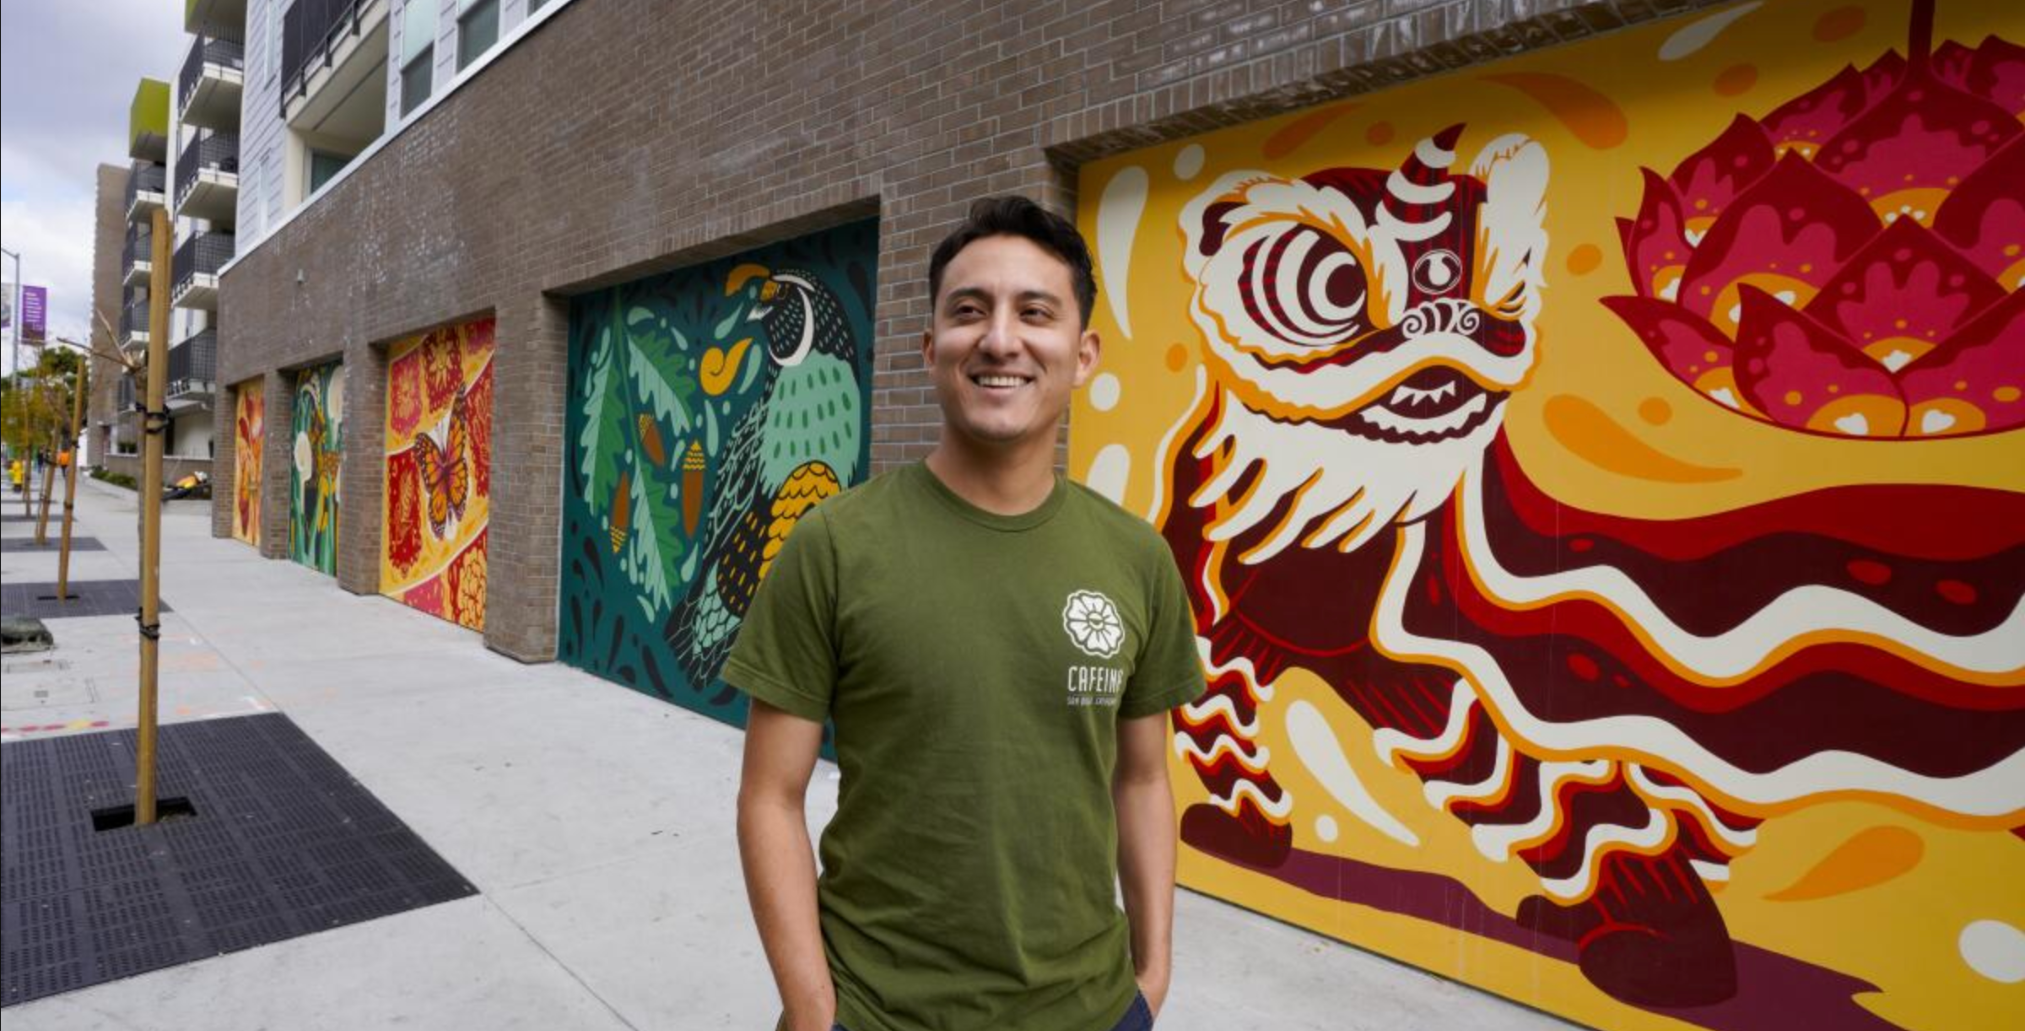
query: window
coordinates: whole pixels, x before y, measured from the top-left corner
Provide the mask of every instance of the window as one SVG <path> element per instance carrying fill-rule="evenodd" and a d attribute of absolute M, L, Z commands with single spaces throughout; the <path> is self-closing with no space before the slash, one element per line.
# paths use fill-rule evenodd
<path fill-rule="evenodd" d="M 530 16 L 546 4 L 546 0 L 528 0 L 527 8 L 527 12 Z"/>
<path fill-rule="evenodd" d="M 499 20 L 499 0 L 459 0 L 458 57 L 457 67 L 461 71 L 489 49 L 498 40 Z"/>
<path fill-rule="evenodd" d="M 350 158 L 343 155 L 321 151 L 312 148 L 310 152 L 309 173 L 309 193 L 313 194 L 348 165 Z"/>
<path fill-rule="evenodd" d="M 427 100 L 432 88 L 434 46 L 438 14 L 435 0 L 408 0 L 402 13 L 401 113 L 405 117 Z"/>

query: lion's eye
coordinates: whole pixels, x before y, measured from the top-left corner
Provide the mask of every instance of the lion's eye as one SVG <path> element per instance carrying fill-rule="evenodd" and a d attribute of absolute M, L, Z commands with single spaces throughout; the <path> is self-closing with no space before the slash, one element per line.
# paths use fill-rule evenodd
<path fill-rule="evenodd" d="M 1353 254 L 1336 239 L 1305 224 L 1288 224 L 1269 230 L 1247 244 L 1239 286 L 1240 296 L 1253 322 L 1263 330 L 1287 342 L 1303 346 L 1326 346 L 1358 332 L 1367 300 L 1367 277 Z"/>

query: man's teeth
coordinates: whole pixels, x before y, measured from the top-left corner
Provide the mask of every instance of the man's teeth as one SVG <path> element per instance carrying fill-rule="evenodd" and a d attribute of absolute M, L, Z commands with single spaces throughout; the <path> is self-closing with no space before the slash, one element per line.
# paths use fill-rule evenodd
<path fill-rule="evenodd" d="M 1017 387 L 1023 385 L 1025 380 L 1016 376 L 979 375 L 973 377 L 973 381 L 984 387 Z"/>

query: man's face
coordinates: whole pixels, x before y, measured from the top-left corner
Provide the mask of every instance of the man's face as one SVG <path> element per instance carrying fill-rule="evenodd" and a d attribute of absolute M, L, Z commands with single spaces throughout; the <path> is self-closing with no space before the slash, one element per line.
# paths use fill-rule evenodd
<path fill-rule="evenodd" d="M 1098 335 L 1082 328 L 1068 265 L 1024 237 L 1000 235 L 970 242 L 945 268 L 930 330 L 924 336 L 923 350 L 948 427 L 978 444 L 999 447 L 1052 438 L 1073 389 L 1082 385 L 1098 364 Z"/>

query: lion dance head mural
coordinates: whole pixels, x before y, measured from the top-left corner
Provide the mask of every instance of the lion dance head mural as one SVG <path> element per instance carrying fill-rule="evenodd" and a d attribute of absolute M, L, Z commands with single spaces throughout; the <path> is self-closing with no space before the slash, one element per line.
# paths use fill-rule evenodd
<path fill-rule="evenodd" d="M 1144 501 L 1190 584 L 1210 690 L 1174 717 L 1174 751 L 1197 786 L 1183 789 L 1184 880 L 1606 1027 L 1663 1013 L 1706 1026 L 1916 1027 L 1879 1014 L 1932 1012 L 1913 986 L 1879 1004 L 1880 976 L 1830 942 L 1813 948 L 1768 911 L 1826 900 L 1863 914 L 1865 893 L 1955 862 L 1957 892 L 2000 890 L 1975 865 L 2025 851 L 2025 298 L 2025 50 L 2000 35 L 1935 44 L 1931 2 L 1895 8 L 1892 50 L 1851 56 L 1839 42 L 1884 32 L 1876 7 L 1744 5 L 1427 88 L 1443 98 L 1495 93 L 1494 113 L 1404 136 L 1383 96 L 1169 147 L 1175 184 L 1162 202 L 1143 155 L 1084 173 L 1115 337 L 1163 324 L 1181 340 L 1122 387 L 1193 381 L 1193 397 L 1150 449 Z M 1617 102 L 1599 85 L 1640 65 L 1581 55 L 1604 46 L 1714 72 L 1718 95 L 1748 95 L 1694 145 L 1628 127 L 1678 101 L 1648 84 Z M 1968 976 L 1998 982 L 2021 913 L 2015 885 L 1952 941 Z M 1542 963 L 1566 962 L 1581 980 L 1546 992 L 1505 960 L 1473 967 L 1418 938 L 1432 923 Z M 1775 95 L 1753 89 L 1781 31 L 1810 34 L 1817 85 Z M 1720 462 L 1665 453 L 1691 422 L 1741 442 Z M 1147 313 L 1149 247 L 1175 259 L 1168 323 Z M 1118 388 L 1078 426 L 1130 453 Z M 1173 244 L 1118 232 L 1149 210 L 1175 212 Z M 1094 478 L 1126 464 L 1081 452 Z"/>

